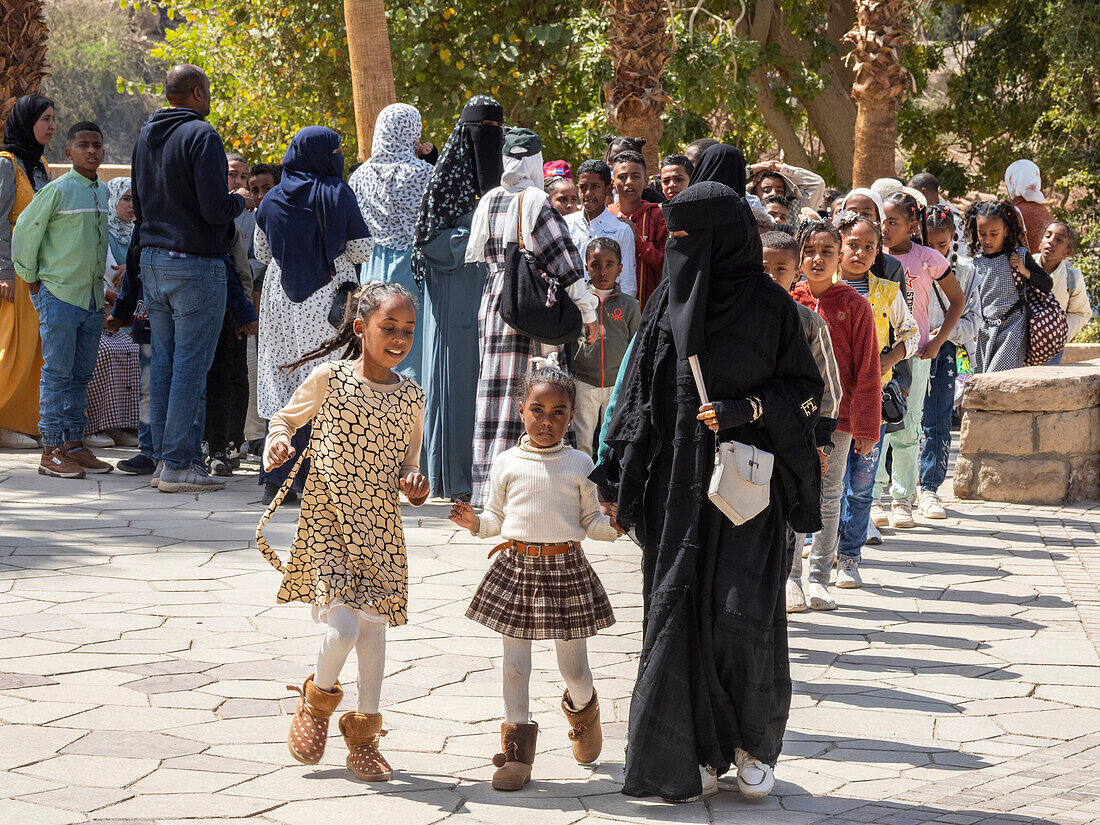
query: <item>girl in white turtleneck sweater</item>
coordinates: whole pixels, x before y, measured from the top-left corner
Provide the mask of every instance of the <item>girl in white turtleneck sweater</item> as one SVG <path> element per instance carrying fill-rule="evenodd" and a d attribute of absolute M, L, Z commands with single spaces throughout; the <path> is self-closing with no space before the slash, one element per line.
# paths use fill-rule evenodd
<path fill-rule="evenodd" d="M 587 638 L 614 623 L 613 611 L 603 587 L 579 545 L 585 537 L 611 542 L 620 534 L 610 517 L 601 514 L 594 485 L 588 477 L 594 467 L 590 457 L 562 442 L 575 413 L 576 387 L 572 378 L 555 366 L 543 366 L 528 373 L 521 385 L 519 409 L 526 433 L 518 445 L 498 455 L 491 464 L 489 497 L 484 511 L 478 515 L 467 503 L 455 502 L 450 519 L 482 539 L 500 534 L 506 540 L 489 555 L 497 555 L 467 610 L 467 616 L 503 635 L 504 696 L 506 717 L 502 729 L 502 753 L 495 755 L 494 789 L 518 790 L 530 779 L 538 726 L 530 717 L 531 640 L 555 639 L 559 667 L 567 687 L 561 705 L 570 724 L 574 757 L 583 764 L 595 761 L 602 747 L 598 702 L 587 657 Z"/>

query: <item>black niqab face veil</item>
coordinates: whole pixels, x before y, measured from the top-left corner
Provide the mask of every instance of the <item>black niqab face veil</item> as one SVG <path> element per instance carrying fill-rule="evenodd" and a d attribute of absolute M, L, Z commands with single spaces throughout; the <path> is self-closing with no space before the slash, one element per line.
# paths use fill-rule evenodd
<path fill-rule="evenodd" d="M 53 101 L 43 96 L 32 94 L 18 99 L 5 120 L 3 134 L 3 151 L 10 152 L 21 160 L 29 176 L 33 178 L 34 169 L 38 168 L 46 176 L 46 170 L 42 158 L 45 148 L 34 136 L 34 127 L 45 111 L 54 105 Z"/>
<path fill-rule="evenodd" d="M 726 144 L 715 144 L 704 151 L 690 178 L 690 185 L 710 181 L 721 183 L 733 190 L 740 197 L 744 197 L 746 191 L 747 169 L 745 158 L 740 149 Z"/>
<path fill-rule="evenodd" d="M 733 189 L 718 182 L 710 181 L 690 186 L 662 207 L 670 234 L 665 251 L 664 277 L 669 281 L 669 318 L 677 352 L 681 359 L 705 352 L 707 335 L 726 326 L 746 311 L 756 277 L 763 277 L 762 250 L 756 225 L 745 202 Z M 675 232 L 686 231 L 688 235 L 676 237 Z"/>
<path fill-rule="evenodd" d="M 469 137 L 478 184 L 479 196 L 483 196 L 490 190 L 499 186 L 503 170 L 502 150 L 504 133 L 502 123 L 504 114 L 502 106 L 494 100 L 485 96 L 476 96 L 469 101 L 462 111 L 459 122 L 460 127 L 464 127 Z"/>

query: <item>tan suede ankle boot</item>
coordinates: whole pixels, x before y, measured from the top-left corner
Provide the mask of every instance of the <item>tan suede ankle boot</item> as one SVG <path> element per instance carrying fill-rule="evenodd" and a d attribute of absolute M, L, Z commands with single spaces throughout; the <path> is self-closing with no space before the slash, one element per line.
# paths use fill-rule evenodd
<path fill-rule="evenodd" d="M 301 697 L 293 719 L 288 737 L 288 747 L 291 754 L 296 760 L 304 764 L 317 764 L 323 755 L 327 738 L 329 719 L 338 706 L 343 697 L 343 692 L 338 680 L 331 692 L 323 691 L 315 685 L 311 674 L 300 689 L 296 686 L 287 686 L 288 690 L 297 692 Z"/>
<path fill-rule="evenodd" d="M 347 712 L 339 719 L 339 729 L 349 750 L 349 754 L 346 759 L 346 765 L 356 778 L 366 781 L 379 782 L 392 780 L 392 769 L 380 752 L 378 746 L 380 737 L 385 735 L 386 731 L 382 730 L 382 714 L 367 715 L 355 712 Z"/>
<path fill-rule="evenodd" d="M 530 779 L 536 748 L 538 725 L 534 721 L 526 724 L 514 724 L 504 723 L 501 727 L 501 752 L 493 756 L 493 763 L 498 769 L 493 776 L 492 787 L 497 790 L 508 791 L 518 790 L 525 786 Z"/>
<path fill-rule="evenodd" d="M 603 740 L 598 699 L 594 688 L 593 694 L 588 704 L 580 710 L 574 710 L 568 690 L 563 694 L 562 709 L 571 727 L 568 735 L 572 743 L 573 757 L 581 764 L 588 764 L 596 761 L 601 753 Z"/>

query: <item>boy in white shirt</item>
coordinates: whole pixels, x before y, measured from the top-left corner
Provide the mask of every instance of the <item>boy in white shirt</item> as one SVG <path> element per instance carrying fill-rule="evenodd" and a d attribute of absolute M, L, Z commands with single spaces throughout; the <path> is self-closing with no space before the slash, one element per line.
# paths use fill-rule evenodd
<path fill-rule="evenodd" d="M 581 210 L 565 217 L 573 241 L 583 260 L 589 240 L 596 237 L 603 237 L 615 240 L 621 249 L 622 271 L 618 281 L 622 292 L 633 297 L 637 297 L 634 233 L 630 226 L 608 211 L 606 207 L 611 191 L 611 168 L 602 160 L 588 160 L 581 164 L 576 173 L 576 186 L 582 205 Z"/>

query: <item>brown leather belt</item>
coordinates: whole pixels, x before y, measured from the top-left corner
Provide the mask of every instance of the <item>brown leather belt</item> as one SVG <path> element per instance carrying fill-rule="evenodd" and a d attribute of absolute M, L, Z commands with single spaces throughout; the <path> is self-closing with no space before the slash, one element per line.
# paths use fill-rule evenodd
<path fill-rule="evenodd" d="M 578 542 L 570 542 L 554 544 L 541 544 L 529 543 L 513 540 L 508 540 L 498 545 L 489 552 L 488 557 L 490 558 L 496 553 L 504 549 L 509 549 L 518 554 L 534 557 L 562 555 L 582 548 Z"/>

